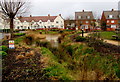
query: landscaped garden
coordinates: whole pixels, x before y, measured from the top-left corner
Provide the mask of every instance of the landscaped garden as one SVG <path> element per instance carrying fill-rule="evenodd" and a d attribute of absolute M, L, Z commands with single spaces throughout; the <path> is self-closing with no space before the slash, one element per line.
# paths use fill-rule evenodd
<path fill-rule="evenodd" d="M 97 39 L 91 36 L 92 37 L 83 37 L 79 36 L 81 32 L 79 30 L 78 32 L 72 31 L 65 31 L 59 32 L 61 31 L 55 31 L 61 35 L 58 39 L 59 45 L 59 47 L 52 47 L 50 42 L 44 39 L 46 38 L 44 33 L 40 34 L 40 31 L 31 31 L 24 34 L 16 34 L 17 36 L 18 37 L 14 38 L 15 42 L 15 49 L 11 50 L 3 46 L 3 50 L 5 54 L 3 58 L 3 79 L 6 80 L 120 80 L 120 52 L 116 52 L 117 47 L 109 44 L 105 44 L 101 39 Z M 103 35 L 103 36 L 107 33 L 101 35 Z"/>

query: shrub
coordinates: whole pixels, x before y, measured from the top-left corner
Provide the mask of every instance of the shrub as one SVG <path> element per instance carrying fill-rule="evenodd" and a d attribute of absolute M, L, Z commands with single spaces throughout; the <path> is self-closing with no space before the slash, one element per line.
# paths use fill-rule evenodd
<path fill-rule="evenodd" d="M 51 46 L 49 42 L 47 41 L 36 41 L 36 45 L 39 46 L 49 48 Z"/>
<path fill-rule="evenodd" d="M 31 45 L 32 44 L 34 40 L 34 36 L 32 35 L 28 35 L 24 37 L 26 38 L 24 40 L 27 45 Z"/>
<path fill-rule="evenodd" d="M 116 72 L 117 77 L 120 78 L 120 69 L 117 69 Z"/>
<path fill-rule="evenodd" d="M 75 38 L 76 42 L 82 42 L 86 40 L 86 38 L 79 36 L 78 36 Z"/>
<path fill-rule="evenodd" d="M 24 40 L 25 37 L 23 36 L 18 38 L 17 38 L 13 41 L 15 41 L 15 44 L 17 44 Z"/>
<path fill-rule="evenodd" d="M 0 46 L 0 50 L 4 51 L 5 53 L 8 49 L 8 47 L 7 46 Z"/>
<path fill-rule="evenodd" d="M 67 52 L 72 56 L 74 50 L 73 49 L 71 45 L 70 45 L 66 47 Z"/>
<path fill-rule="evenodd" d="M 91 54 L 94 52 L 94 49 L 92 48 L 87 48 L 86 50 L 85 48 L 84 54 L 88 54 L 86 53 Z"/>
<path fill-rule="evenodd" d="M 59 29 L 52 29 L 49 31 L 59 31 Z"/>
<path fill-rule="evenodd" d="M 60 32 L 59 30 L 59 33 L 63 33 L 62 29 Z"/>
<path fill-rule="evenodd" d="M 7 53 L 3 51 L 0 51 L 0 56 L 1 54 L 0 58 L 2 55 L 3 59 L 6 55 L 7 57 Z"/>
<path fill-rule="evenodd" d="M 22 36 L 26 34 L 24 33 L 16 33 L 13 35 L 18 36 Z"/>

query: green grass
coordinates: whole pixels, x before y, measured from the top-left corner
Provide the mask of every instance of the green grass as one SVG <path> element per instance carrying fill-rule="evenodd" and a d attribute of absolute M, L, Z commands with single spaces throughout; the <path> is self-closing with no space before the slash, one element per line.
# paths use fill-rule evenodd
<path fill-rule="evenodd" d="M 49 78 L 54 78 L 55 77 L 59 80 L 71 80 L 71 78 L 68 72 L 68 71 L 64 66 L 64 64 L 60 64 L 58 61 L 58 59 L 55 55 L 58 55 L 56 54 L 54 55 L 49 49 L 45 48 L 46 47 L 41 47 L 41 52 L 43 57 L 47 57 L 48 59 L 48 66 L 42 70 L 45 72 L 45 76 L 47 76 Z"/>
<path fill-rule="evenodd" d="M 100 34 L 101 38 L 108 39 L 115 39 L 111 36 L 113 35 L 117 35 L 116 34 L 115 32 L 101 32 Z"/>
<path fill-rule="evenodd" d="M 14 39 L 15 43 L 15 44 L 19 44 L 20 43 L 24 40 L 24 36 L 22 36 Z"/>
<path fill-rule="evenodd" d="M 22 36 L 26 34 L 24 33 L 16 33 L 13 35 L 18 36 Z"/>

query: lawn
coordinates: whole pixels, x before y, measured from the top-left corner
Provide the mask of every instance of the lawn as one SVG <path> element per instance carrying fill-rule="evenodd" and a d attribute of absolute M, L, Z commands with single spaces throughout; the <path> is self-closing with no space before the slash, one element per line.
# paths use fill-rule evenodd
<path fill-rule="evenodd" d="M 112 37 L 112 35 L 116 35 L 116 33 L 114 32 L 110 32 L 104 31 L 106 32 L 101 32 L 100 34 L 101 38 L 108 39 L 116 39 Z"/>

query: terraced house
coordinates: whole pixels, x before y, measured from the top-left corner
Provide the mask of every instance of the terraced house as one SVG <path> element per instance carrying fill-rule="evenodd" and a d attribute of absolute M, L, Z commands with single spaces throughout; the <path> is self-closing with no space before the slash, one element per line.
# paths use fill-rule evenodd
<path fill-rule="evenodd" d="M 120 11 L 112 9 L 111 11 L 103 11 L 101 19 L 101 25 L 104 25 L 102 24 L 106 25 L 108 32 L 110 30 L 114 30 L 119 27 L 120 21 Z"/>
<path fill-rule="evenodd" d="M 60 29 L 64 29 L 64 20 L 61 15 L 60 13 L 58 16 L 50 16 L 50 14 L 47 15 L 49 16 L 31 16 L 31 15 L 28 17 L 23 17 L 21 16 L 16 18 L 15 23 L 15 29 L 45 29 L 46 28 L 51 29 L 54 28 L 52 29 L 56 28 Z"/>
<path fill-rule="evenodd" d="M 92 11 L 84 11 L 84 10 L 80 12 L 75 12 L 75 15 L 76 25 L 78 29 L 91 30 L 94 28 L 95 22 L 95 21 Z"/>

